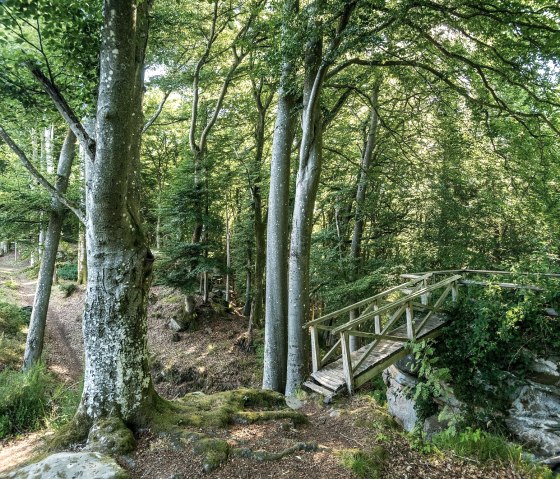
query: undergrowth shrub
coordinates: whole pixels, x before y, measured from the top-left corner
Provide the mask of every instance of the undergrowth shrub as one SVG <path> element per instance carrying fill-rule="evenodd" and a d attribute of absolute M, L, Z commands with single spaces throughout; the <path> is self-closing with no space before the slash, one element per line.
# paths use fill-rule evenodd
<path fill-rule="evenodd" d="M 452 428 L 432 436 L 432 445 L 440 450 L 453 451 L 457 456 L 471 458 L 483 462 L 497 462 L 501 464 L 514 466 L 519 471 L 523 471 L 527 477 L 538 479 L 552 479 L 552 471 L 544 466 L 529 463 L 525 460 L 522 447 L 508 442 L 506 438 L 500 435 L 496 435 L 480 429 L 467 428 L 461 432 L 457 433 Z"/>
<path fill-rule="evenodd" d="M 44 366 L 39 365 L 24 373 L 12 370 L 6 370 L 0 373 L 0 438 L 39 428 L 47 414 L 48 410 L 49 397 L 54 389 L 52 377 L 45 373 Z"/>
<path fill-rule="evenodd" d="M 65 386 L 60 384 L 52 373 L 48 372 L 43 364 L 38 364 L 26 372 L 17 371 L 9 369 L 0 372 L 0 439 L 40 428 L 48 424 L 58 428 L 70 419 L 77 408 L 79 400 L 79 389 Z"/>
<path fill-rule="evenodd" d="M 78 267 L 76 263 L 66 263 L 57 267 L 57 276 L 61 279 L 69 281 L 77 281 L 78 271 Z"/>
<path fill-rule="evenodd" d="M 345 450 L 341 452 L 341 459 L 342 465 L 353 472 L 357 477 L 365 479 L 378 479 L 382 477 L 383 469 L 387 454 L 386 450 L 382 446 L 378 446 L 370 450 L 359 450 L 355 449 Z"/>
<path fill-rule="evenodd" d="M 556 297 L 556 291 L 551 290 L 547 293 L 524 290 L 513 291 L 491 286 L 486 288 L 472 287 L 462 289 L 462 299 L 450 312 L 451 320 L 442 335 L 446 340 L 437 343 L 434 351 L 435 357 L 439 358 L 439 365 L 448 369 L 450 382 L 457 398 L 466 404 L 469 422 L 478 426 L 490 424 L 497 425 L 496 421 L 510 405 L 511 395 L 519 384 L 517 380 L 525 378 L 528 367 L 535 356 L 559 355 L 560 351 L 560 337 L 555 333 L 560 329 L 559 318 L 546 315 L 545 310 Z"/>
<path fill-rule="evenodd" d="M 0 370 L 14 366 L 21 360 L 25 343 L 25 328 L 29 322 L 30 312 L 22 309 L 10 303 L 0 302 Z"/>

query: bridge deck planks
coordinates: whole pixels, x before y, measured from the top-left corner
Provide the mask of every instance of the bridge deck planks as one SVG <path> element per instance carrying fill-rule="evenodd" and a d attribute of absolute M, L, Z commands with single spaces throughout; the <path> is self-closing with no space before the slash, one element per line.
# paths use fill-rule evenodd
<path fill-rule="evenodd" d="M 378 342 L 369 356 L 354 373 L 354 379 L 357 386 L 371 378 L 371 377 L 395 362 L 406 353 L 405 348 L 405 343 L 385 339 Z M 320 385 L 336 394 L 346 387 L 343 370 L 343 365 L 342 358 L 326 365 L 318 371 L 311 375 L 312 379 Z M 442 315 L 434 315 L 426 322 L 416 339 L 420 339 L 436 335 L 439 330 L 447 323 Z M 406 338 L 406 324 L 392 330 L 389 334 L 395 336 Z M 369 345 L 369 343 L 351 354 L 353 364 L 357 362 Z"/>

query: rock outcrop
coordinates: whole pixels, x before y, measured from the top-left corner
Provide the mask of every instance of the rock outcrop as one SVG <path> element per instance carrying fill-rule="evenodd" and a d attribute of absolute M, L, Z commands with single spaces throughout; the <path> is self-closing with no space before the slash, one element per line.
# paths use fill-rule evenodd
<path fill-rule="evenodd" d="M 77 453 L 65 452 L 52 455 L 34 464 L 20 468 L 12 472 L 0 476 L 0 478 L 29 479 L 79 479 L 89 478 L 102 479 L 126 479 L 129 477 L 125 471 L 111 457 L 93 452 L 83 452 Z"/>

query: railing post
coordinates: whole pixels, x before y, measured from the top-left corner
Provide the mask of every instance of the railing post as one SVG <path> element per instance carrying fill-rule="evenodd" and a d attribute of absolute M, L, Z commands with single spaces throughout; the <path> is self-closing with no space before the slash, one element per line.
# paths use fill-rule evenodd
<path fill-rule="evenodd" d="M 380 315 L 375 315 L 374 319 L 375 331 L 376 334 L 380 334 L 381 332 L 381 320 Z M 374 312 L 375 310 L 376 312 L 379 308 L 377 299 L 373 305 Z"/>
<path fill-rule="evenodd" d="M 347 331 L 342 331 L 341 334 L 342 360 L 343 358 L 343 371 L 349 395 L 353 393 L 353 385 L 354 385 L 351 359 L 349 339 L 349 335 Z"/>
<path fill-rule="evenodd" d="M 458 292 L 458 286 L 457 281 L 454 281 L 451 286 L 452 300 L 453 302 L 457 302 Z"/>
<path fill-rule="evenodd" d="M 414 314 L 413 309 L 412 302 L 409 301 L 406 306 L 406 312 L 407 332 L 407 336 L 409 340 L 411 340 L 415 339 L 415 335 L 413 325 L 413 320 Z"/>
<path fill-rule="evenodd" d="M 421 295 L 421 304 L 423 305 L 427 305 L 429 300 L 429 293 L 424 293 L 426 294 Z M 422 279 L 422 288 L 426 288 L 428 284 L 428 280 L 426 277 L 423 281 Z"/>
<path fill-rule="evenodd" d="M 320 353 L 319 340 L 318 329 L 315 325 L 309 327 L 311 339 L 311 346 L 312 368 L 313 372 L 317 372 L 321 365 Z"/>

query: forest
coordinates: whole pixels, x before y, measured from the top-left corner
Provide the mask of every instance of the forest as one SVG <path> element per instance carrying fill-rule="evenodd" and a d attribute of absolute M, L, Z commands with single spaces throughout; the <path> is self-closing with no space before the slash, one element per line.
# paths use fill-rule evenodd
<path fill-rule="evenodd" d="M 0 477 L 185 478 L 195 477 L 428 478 L 452 477 L 549 478 L 560 472 L 560 57 L 560 6 L 554 0 L 205 0 L 0 0 Z"/>

